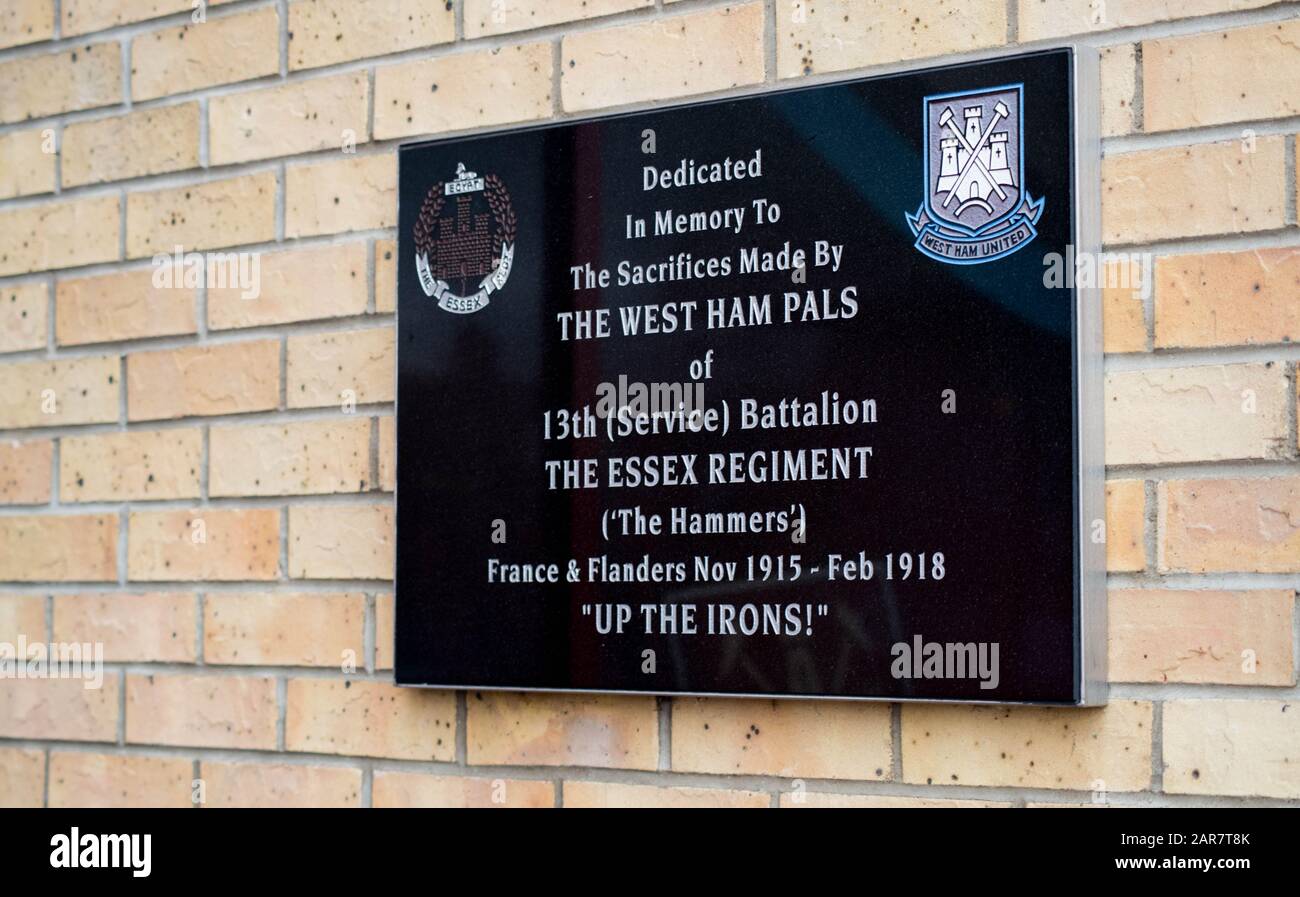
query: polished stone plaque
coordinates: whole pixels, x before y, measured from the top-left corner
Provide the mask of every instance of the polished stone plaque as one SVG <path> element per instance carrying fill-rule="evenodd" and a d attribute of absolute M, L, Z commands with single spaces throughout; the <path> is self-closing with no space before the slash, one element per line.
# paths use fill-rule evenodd
<path fill-rule="evenodd" d="M 1072 267 L 1096 249 L 1095 68 L 1072 50 L 1053 51 L 404 146 L 399 153 L 396 678 L 400 684 L 450 687 L 1078 704 L 1104 701 L 1104 611 L 1097 298 Z"/>

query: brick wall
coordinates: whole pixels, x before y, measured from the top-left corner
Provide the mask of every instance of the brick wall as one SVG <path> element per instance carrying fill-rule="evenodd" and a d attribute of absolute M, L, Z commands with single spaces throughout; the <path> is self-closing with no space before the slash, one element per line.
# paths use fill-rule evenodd
<path fill-rule="evenodd" d="M 857 0 L 463 0 L 226 0 L 194 22 L 190 0 L 5 0 L 0 26 L 0 641 L 102 642 L 108 669 L 101 689 L 66 680 L 0 681 L 0 805 L 189 804 L 198 779 L 207 805 L 722 804 L 734 806 L 1191 804 L 1300 801 L 1300 731 L 1295 593 L 1300 581 L 1300 459 L 1296 423 L 1300 280 L 1295 137 L 1300 128 L 1300 5 L 1248 0 L 920 0 L 905 5 Z M 459 693 L 395 689 L 391 680 L 396 144 L 411 138 L 781 86 L 1071 40 L 1102 48 L 1104 238 L 1109 248 L 1153 254 L 1154 293 L 1104 292 L 1112 702 L 1092 710 Z M 257 252 L 263 295 L 248 302 L 236 288 L 154 285 L 152 255 L 177 248 Z"/>

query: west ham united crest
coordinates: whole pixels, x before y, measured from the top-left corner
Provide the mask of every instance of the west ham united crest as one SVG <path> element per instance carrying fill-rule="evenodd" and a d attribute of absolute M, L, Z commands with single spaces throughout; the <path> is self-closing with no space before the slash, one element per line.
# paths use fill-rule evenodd
<path fill-rule="evenodd" d="M 1022 85 L 1007 86 L 925 97 L 923 106 L 925 195 L 918 212 L 905 216 L 916 238 L 915 248 L 938 261 L 955 264 L 978 264 L 1004 257 L 1026 246 L 1036 235 L 1035 225 L 1042 214 L 1044 199 L 1032 199 L 1024 182 L 1024 142 Z"/>
<path fill-rule="evenodd" d="M 459 163 L 455 178 L 434 185 L 425 198 L 413 230 L 418 277 L 425 293 L 438 301 L 439 307 L 452 313 L 466 314 L 478 311 L 488 305 L 490 296 L 505 285 L 512 267 L 517 222 L 506 187 L 499 177 L 493 174 L 482 176 Z"/>

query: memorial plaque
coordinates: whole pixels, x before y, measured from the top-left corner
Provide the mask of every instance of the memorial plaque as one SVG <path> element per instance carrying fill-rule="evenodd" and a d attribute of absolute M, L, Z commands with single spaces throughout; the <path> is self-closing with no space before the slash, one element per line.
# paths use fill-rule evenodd
<path fill-rule="evenodd" d="M 1072 265 L 1096 248 L 1095 68 L 1074 50 L 1054 51 L 410 145 L 399 151 L 396 682 L 441 687 L 1081 704 L 1104 701 L 1104 511 L 1102 507 L 1098 298 L 1076 284 Z"/>

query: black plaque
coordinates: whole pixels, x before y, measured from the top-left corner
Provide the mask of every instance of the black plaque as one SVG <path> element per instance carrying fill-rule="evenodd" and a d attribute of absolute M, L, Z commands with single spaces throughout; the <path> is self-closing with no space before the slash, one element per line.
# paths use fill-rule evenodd
<path fill-rule="evenodd" d="M 1095 204 L 1082 111 L 1075 53 L 1056 51 L 406 146 L 400 150 L 396 682 L 445 687 L 1071 703 L 1101 700 L 1099 544 L 1088 524 L 1101 516 L 1094 465 L 1100 420 L 1086 422 L 1100 386 L 1091 367 L 1098 327 L 1085 290 L 1045 277 L 1052 252 L 1068 262 L 1089 243 L 1087 212 Z"/>

